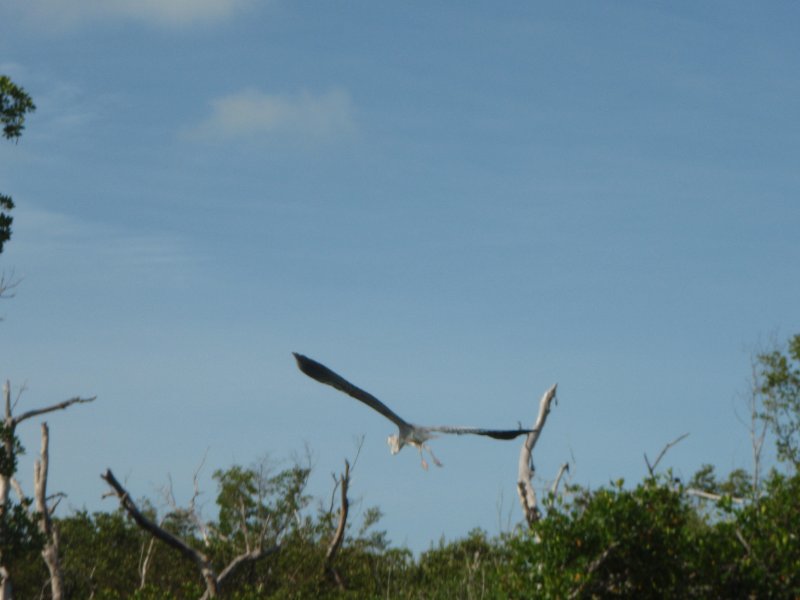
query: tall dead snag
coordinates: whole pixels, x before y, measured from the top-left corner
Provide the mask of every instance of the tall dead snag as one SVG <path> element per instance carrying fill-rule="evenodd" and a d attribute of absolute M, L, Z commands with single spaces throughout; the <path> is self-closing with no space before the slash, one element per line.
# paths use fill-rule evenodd
<path fill-rule="evenodd" d="M 234 573 L 243 565 L 257 561 L 279 551 L 280 543 L 265 548 L 261 542 L 262 536 L 254 548 L 247 547 L 246 551 L 235 557 L 221 572 L 217 573 L 213 566 L 211 559 L 202 552 L 193 548 L 182 539 L 172 534 L 142 514 L 129 494 L 108 469 L 101 477 L 106 481 L 120 501 L 121 507 L 131 516 L 138 526 L 151 534 L 157 539 L 180 552 L 187 559 L 194 563 L 202 576 L 206 589 L 200 600 L 216 598 L 226 579 Z"/>
<path fill-rule="evenodd" d="M 556 396 L 557 384 L 555 384 L 541 396 L 538 415 L 531 432 L 527 435 L 520 452 L 518 471 L 517 490 L 524 515 L 529 526 L 533 525 L 540 517 L 540 513 L 534 488 L 532 482 L 535 471 L 532 455 L 533 449 L 538 440 L 547 418 L 552 403 Z"/>
<path fill-rule="evenodd" d="M 52 506 L 48 506 L 47 481 L 49 465 L 49 430 L 47 425 L 44 421 L 41 425 L 41 439 L 40 458 L 34 464 L 34 497 L 36 514 L 39 528 L 45 539 L 45 544 L 41 553 L 50 574 L 51 600 L 61 600 L 64 595 L 64 583 L 59 556 L 60 538 L 58 529 L 52 521 L 52 514 L 56 508 L 57 502 Z M 21 498 L 21 490 L 17 490 Z"/>
<path fill-rule="evenodd" d="M 17 467 L 17 456 L 21 449 L 16 433 L 17 426 L 24 421 L 48 413 L 65 409 L 74 404 L 92 402 L 96 397 L 86 398 L 77 397 L 45 407 L 30 410 L 16 416 L 12 413 L 16 403 L 12 404 L 10 382 L 6 381 L 3 389 L 4 403 L 4 414 L 0 432 L 2 440 L 2 448 L 0 448 L 0 534 L 5 535 L 3 528 L 8 516 L 8 511 L 15 508 L 9 504 L 9 489 L 14 483 L 13 477 Z M 52 511 L 46 507 L 46 488 L 48 453 L 47 449 L 48 437 L 46 425 L 44 425 L 42 435 L 42 455 L 36 473 L 35 479 L 37 510 L 43 513 L 41 519 L 49 518 Z M 57 530 L 50 525 L 46 527 L 40 519 L 39 527 L 46 537 L 45 553 L 55 558 L 55 563 L 43 554 L 49 570 L 53 564 L 58 569 L 57 550 L 58 552 Z M 12 588 L 8 568 L 5 561 L 7 557 L 0 556 L 0 600 L 12 600 Z M 43 495 L 42 500 L 45 510 L 39 508 L 39 488 Z M 24 504 L 24 495 L 17 484 L 17 492 L 20 497 L 20 502 Z M 60 580 L 57 582 L 51 581 L 51 586 L 60 584 Z"/>
<path fill-rule="evenodd" d="M 347 496 L 349 486 L 350 472 L 350 463 L 345 459 L 345 471 L 336 482 L 340 487 L 341 500 L 341 504 L 337 529 L 328 547 L 325 558 L 324 566 L 325 572 L 331 576 L 341 590 L 345 590 L 345 584 L 343 579 L 336 568 L 332 565 L 344 538 L 349 508 L 349 502 Z"/>

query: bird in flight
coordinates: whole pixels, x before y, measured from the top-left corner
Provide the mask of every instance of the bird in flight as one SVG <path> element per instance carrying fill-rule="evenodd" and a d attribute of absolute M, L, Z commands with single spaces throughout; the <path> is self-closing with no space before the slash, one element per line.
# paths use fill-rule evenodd
<path fill-rule="evenodd" d="M 442 463 L 437 459 L 426 442 L 435 437 L 437 433 L 462 435 L 467 434 L 481 435 L 500 440 L 512 440 L 521 435 L 526 435 L 533 431 L 520 428 L 504 430 L 453 426 L 439 426 L 429 427 L 417 425 L 407 422 L 374 396 L 349 382 L 322 364 L 301 354 L 293 353 L 299 368 L 304 374 L 319 382 L 330 386 L 360 401 L 381 414 L 399 427 L 399 433 L 388 437 L 387 441 L 392 454 L 397 454 L 406 444 L 418 449 L 423 469 L 427 470 L 428 465 L 423 455 L 423 450 L 427 451 L 436 465 L 441 467 Z"/>

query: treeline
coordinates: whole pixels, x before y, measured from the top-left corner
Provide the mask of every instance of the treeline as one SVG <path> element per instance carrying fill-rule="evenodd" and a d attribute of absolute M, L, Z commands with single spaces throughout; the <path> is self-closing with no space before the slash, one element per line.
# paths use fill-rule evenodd
<path fill-rule="evenodd" d="M 392 547 L 378 525 L 379 512 L 370 510 L 358 528 L 351 526 L 333 563 L 326 565 L 326 554 L 336 529 L 338 510 L 321 510 L 305 515 L 310 502 L 298 486 L 308 474 L 297 466 L 261 481 L 259 471 L 236 468 L 218 474 L 220 519 L 201 527 L 187 510 L 175 509 L 159 517 L 151 507 L 145 510 L 165 528 L 211 557 L 219 572 L 248 545 L 247 537 L 267 529 L 266 543 L 279 545 L 280 550 L 242 568 L 220 588 L 220 596 L 239 600 L 265 598 L 591 598 L 595 597 L 798 598 L 800 589 L 800 476 L 771 473 L 760 486 L 756 497 L 731 495 L 728 481 L 719 484 L 707 468 L 686 486 L 666 475 L 651 478 L 628 490 L 619 482 L 596 491 L 573 487 L 552 501 L 551 509 L 533 527 L 491 538 L 478 530 L 455 542 L 443 543 L 416 558 L 407 549 Z M 112 512 L 80 513 L 55 521 L 59 531 L 65 598 L 135 599 L 200 598 L 207 591 L 196 565 L 137 526 L 123 510 Z M 37 548 L 31 547 L 9 564 L 17 598 L 49 598 L 48 572 Z M 695 488 L 720 499 L 711 501 L 689 492 Z M 258 485 L 266 483 L 270 493 L 259 496 Z"/>

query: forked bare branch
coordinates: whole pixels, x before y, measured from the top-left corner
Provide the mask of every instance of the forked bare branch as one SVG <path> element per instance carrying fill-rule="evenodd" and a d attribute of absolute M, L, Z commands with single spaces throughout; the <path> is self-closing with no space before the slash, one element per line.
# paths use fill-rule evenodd
<path fill-rule="evenodd" d="M 260 539 L 256 547 L 238 555 L 218 574 L 215 570 L 211 561 L 204 553 L 191 547 L 183 540 L 167 531 L 162 527 L 143 515 L 131 498 L 128 492 L 116 479 L 109 468 L 101 477 L 107 482 L 119 500 L 122 507 L 131 516 L 138 526 L 148 532 L 156 539 L 179 551 L 186 558 L 194 563 L 202 575 L 206 588 L 201 600 L 217 597 L 224 581 L 243 565 L 260 560 L 279 551 L 281 547 L 279 543 L 264 548 Z"/>
<path fill-rule="evenodd" d="M 520 452 L 518 468 L 517 490 L 524 515 L 529 526 L 536 522 L 540 517 L 535 491 L 532 484 L 535 468 L 532 457 L 533 449 L 538 440 L 544 426 L 552 404 L 556 396 L 557 384 L 553 384 L 541 397 L 537 418 L 531 432 L 526 437 Z"/>
<path fill-rule="evenodd" d="M 655 470 L 667 451 L 680 442 L 689 436 L 688 432 L 666 444 L 652 464 L 650 463 L 646 453 L 644 455 L 645 461 L 651 478 L 655 478 Z"/>
<path fill-rule="evenodd" d="M 569 472 L 569 463 L 563 463 L 559 469 L 556 479 L 555 479 L 551 488 L 551 493 L 554 497 L 557 493 L 560 482 L 565 472 Z"/>
<path fill-rule="evenodd" d="M 87 398 L 75 397 L 74 398 L 46 407 L 28 411 L 17 416 L 12 417 L 13 424 L 15 426 L 27 419 L 51 412 L 65 409 L 74 404 L 81 403 L 86 403 L 94 401 L 96 397 Z"/>
<path fill-rule="evenodd" d="M 186 558 L 195 564 L 203 577 L 206 587 L 207 596 L 213 598 L 217 596 L 218 590 L 218 582 L 216 573 L 210 560 L 204 553 L 194 549 L 181 539 L 161 527 L 146 517 L 139 509 L 126 490 L 117 480 L 109 468 L 101 477 L 107 482 L 117 496 L 122 507 L 140 527 L 164 543 L 180 552 Z"/>
<path fill-rule="evenodd" d="M 328 547 L 325 558 L 324 567 L 325 571 L 332 576 L 340 589 L 344 590 L 345 586 L 344 581 L 337 569 L 333 567 L 333 563 L 344 539 L 349 508 L 349 503 L 347 495 L 350 481 L 350 466 L 349 461 L 345 460 L 345 469 L 343 474 L 338 478 L 338 482 L 340 490 L 341 503 L 338 524 L 334 535 Z"/>

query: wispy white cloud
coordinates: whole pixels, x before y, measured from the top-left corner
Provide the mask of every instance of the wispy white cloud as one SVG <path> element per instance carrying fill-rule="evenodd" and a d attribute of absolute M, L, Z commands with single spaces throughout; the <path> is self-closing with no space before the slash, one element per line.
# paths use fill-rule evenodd
<path fill-rule="evenodd" d="M 351 133 L 355 130 L 354 108 L 349 93 L 339 88 L 317 95 L 305 92 L 294 95 L 265 93 L 249 89 L 211 101 L 212 114 L 205 120 L 187 132 L 189 136 L 210 139 L 250 138 L 261 137 L 283 137 L 298 138 L 306 141 L 327 140 Z"/>
<path fill-rule="evenodd" d="M 254 0 L 28 0 L 24 2 L 14 3 L 13 9 L 22 17 L 50 28 L 67 29 L 100 20 L 109 19 L 127 19 L 162 26 L 179 27 L 224 20 L 252 4 Z"/>

